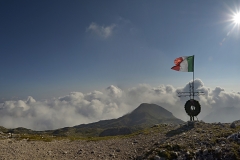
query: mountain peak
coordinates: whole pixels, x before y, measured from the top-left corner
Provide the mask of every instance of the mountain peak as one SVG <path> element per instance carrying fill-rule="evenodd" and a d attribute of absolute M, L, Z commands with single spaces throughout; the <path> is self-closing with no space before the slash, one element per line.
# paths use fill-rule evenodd
<path fill-rule="evenodd" d="M 131 115 L 143 113 L 146 113 L 154 117 L 155 118 L 159 119 L 160 117 L 163 118 L 175 118 L 172 113 L 167 110 L 164 108 L 160 106 L 155 104 L 143 103 L 129 114 L 131 114 Z"/>

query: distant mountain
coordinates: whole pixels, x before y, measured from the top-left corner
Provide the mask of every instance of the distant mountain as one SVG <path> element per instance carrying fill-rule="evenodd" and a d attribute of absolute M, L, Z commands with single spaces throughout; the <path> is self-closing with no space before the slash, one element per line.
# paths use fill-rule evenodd
<path fill-rule="evenodd" d="M 220 108 L 216 110 L 215 111 L 210 113 L 206 116 L 203 119 L 203 121 L 210 123 L 215 122 L 230 123 L 236 120 L 237 119 L 239 119 L 240 112 L 240 108 L 234 107 L 223 107 L 225 108 Z"/>
<path fill-rule="evenodd" d="M 91 133 L 96 133 L 92 135 L 94 136 L 101 135 L 108 135 L 109 132 L 114 133 L 114 135 L 124 134 L 128 134 L 132 131 L 133 131 L 147 127 L 149 127 L 155 124 L 162 123 L 171 123 L 176 124 L 183 123 L 183 121 L 179 119 L 178 119 L 170 112 L 160 106 L 159 106 L 155 104 L 151 104 L 143 103 L 133 111 L 132 112 L 117 119 L 105 120 L 100 121 L 98 122 L 87 124 L 83 124 L 72 127 L 67 127 L 60 129 L 55 130 L 52 134 L 60 135 L 58 134 L 69 135 L 91 135 Z M 106 134 L 100 134 L 104 132 Z"/>
<path fill-rule="evenodd" d="M 102 128 L 121 127 L 138 127 L 142 126 L 144 127 L 153 125 L 157 123 L 172 123 L 176 124 L 183 123 L 183 121 L 174 117 L 172 113 L 161 107 L 155 104 L 151 104 L 143 103 L 133 111 L 132 112 L 117 119 L 105 120 L 93 123 L 88 124 L 84 124 L 76 126 L 73 127 L 76 128 L 87 128 L 85 127 L 94 128 Z"/>

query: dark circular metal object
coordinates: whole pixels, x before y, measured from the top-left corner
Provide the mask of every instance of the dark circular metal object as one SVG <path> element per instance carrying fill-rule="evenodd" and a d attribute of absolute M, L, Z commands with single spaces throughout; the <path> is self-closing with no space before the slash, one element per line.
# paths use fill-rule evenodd
<path fill-rule="evenodd" d="M 201 106 L 200 104 L 197 100 L 191 99 L 187 101 L 185 105 L 185 109 L 186 113 L 190 116 L 197 116 L 201 111 Z"/>

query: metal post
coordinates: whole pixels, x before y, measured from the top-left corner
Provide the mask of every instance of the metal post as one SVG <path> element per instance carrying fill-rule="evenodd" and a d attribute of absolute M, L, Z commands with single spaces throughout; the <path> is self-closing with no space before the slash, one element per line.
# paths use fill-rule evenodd
<path fill-rule="evenodd" d="M 193 97 L 193 101 L 194 99 L 194 54 L 193 57 L 193 82 L 192 87 Z"/>
<path fill-rule="evenodd" d="M 193 101 L 194 103 L 194 54 L 193 56 L 193 80 L 192 89 Z M 190 121 L 194 121 L 194 117 L 193 115 Z"/>

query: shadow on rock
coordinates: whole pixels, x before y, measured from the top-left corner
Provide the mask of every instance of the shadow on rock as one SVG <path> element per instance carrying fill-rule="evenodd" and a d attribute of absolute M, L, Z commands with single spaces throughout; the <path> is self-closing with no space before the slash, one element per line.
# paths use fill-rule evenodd
<path fill-rule="evenodd" d="M 194 128 L 195 122 L 193 121 L 188 121 L 187 123 L 182 125 L 178 128 L 170 131 L 166 133 L 167 138 L 168 137 L 171 137 L 182 133 L 190 130 Z"/>

